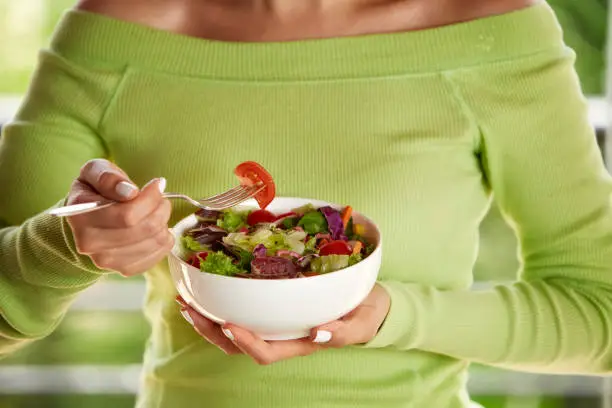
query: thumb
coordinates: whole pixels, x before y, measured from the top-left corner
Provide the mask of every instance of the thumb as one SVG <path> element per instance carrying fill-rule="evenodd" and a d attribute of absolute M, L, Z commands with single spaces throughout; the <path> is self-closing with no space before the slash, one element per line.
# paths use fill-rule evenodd
<path fill-rule="evenodd" d="M 95 159 L 89 161 L 82 167 L 79 178 L 79 181 L 88 185 L 98 194 L 103 197 L 115 201 L 127 201 L 136 197 L 139 193 L 139 189 L 122 170 L 107 160 L 103 159 Z"/>
<path fill-rule="evenodd" d="M 370 329 L 370 326 L 375 326 L 373 309 L 366 305 L 361 305 L 339 320 L 333 321 L 313 329 L 311 333 L 311 338 L 313 342 L 318 343 L 326 347 L 342 347 L 348 345 L 365 343 L 371 339 L 376 332 L 377 328 Z"/>

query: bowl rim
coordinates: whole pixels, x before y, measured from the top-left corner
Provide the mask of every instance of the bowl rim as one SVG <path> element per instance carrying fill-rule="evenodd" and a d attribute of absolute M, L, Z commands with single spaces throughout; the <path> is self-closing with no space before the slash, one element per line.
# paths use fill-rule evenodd
<path fill-rule="evenodd" d="M 370 225 L 374 227 L 377 234 L 378 238 L 374 251 L 366 258 L 355 264 L 333 272 L 319 275 L 302 277 L 298 279 L 249 279 L 238 277 L 215 274 L 203 271 L 190 265 L 178 255 L 176 253 L 176 245 L 172 250 L 169 255 L 190 271 L 205 274 L 210 277 L 215 277 L 212 279 L 221 279 L 237 281 L 264 282 L 290 282 L 308 280 L 323 279 L 330 276 L 349 274 L 361 268 L 355 268 L 359 265 L 364 266 L 368 263 L 372 262 L 376 255 L 378 256 L 382 249 L 383 234 L 377 224 L 372 219 L 357 211 L 353 210 L 353 212 L 368 221 Z M 337 209 L 345 206 L 333 203 L 322 200 L 298 197 L 278 196 L 274 198 L 271 204 L 278 199 L 307 201 L 311 203 L 323 203 Z M 182 218 L 175 223 L 170 229 L 176 241 L 178 237 L 176 227 L 183 222 L 190 218 L 195 218 L 195 212 L 191 212 L 188 216 Z M 234 207 L 252 207 L 257 205 L 253 199 L 249 199 L 243 203 Z M 254 204 L 252 205 L 245 205 L 246 202 Z M 180 245 L 177 240 L 177 245 Z"/>

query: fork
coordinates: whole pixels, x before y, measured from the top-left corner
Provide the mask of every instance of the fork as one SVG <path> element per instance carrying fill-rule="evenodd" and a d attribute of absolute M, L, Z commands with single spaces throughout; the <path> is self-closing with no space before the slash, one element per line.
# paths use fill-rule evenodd
<path fill-rule="evenodd" d="M 168 192 L 161 195 L 165 198 L 172 199 L 182 199 L 201 209 L 216 210 L 221 210 L 235 206 L 249 199 L 265 188 L 261 182 L 251 186 L 240 185 L 224 192 L 204 199 L 196 200 L 184 194 Z M 82 203 L 59 207 L 48 210 L 47 213 L 58 217 L 64 217 L 87 213 L 109 207 L 118 203 L 117 201 L 97 201 L 95 202 Z"/>

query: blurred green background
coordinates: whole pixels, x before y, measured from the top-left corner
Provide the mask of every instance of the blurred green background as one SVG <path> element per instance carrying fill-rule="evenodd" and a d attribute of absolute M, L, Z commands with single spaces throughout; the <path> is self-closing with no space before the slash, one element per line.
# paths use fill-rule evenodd
<path fill-rule="evenodd" d="M 61 325 L 52 335 L 0 361 L 0 408 L 60 407 L 64 408 L 133 407 L 138 368 L 148 333 L 148 326 L 138 308 L 141 301 L 143 279 L 111 278 L 80 299 Z M 38 50 L 45 46 L 64 10 L 74 5 L 74 0 L 0 0 L 0 110 L 25 93 L 31 73 L 36 64 Z M 487 408 L 584 408 L 601 406 L 601 379 L 565 378 L 509 373 L 486 367 L 474 366 L 471 385 L 473 398 Z M 604 90 L 607 0 L 555 0 L 549 2 L 556 12 L 565 31 L 566 42 L 578 52 L 577 67 L 585 93 L 599 96 Z M 481 250 L 475 273 L 478 282 L 508 281 L 514 279 L 518 266 L 514 236 L 494 206 L 482 225 Z"/>

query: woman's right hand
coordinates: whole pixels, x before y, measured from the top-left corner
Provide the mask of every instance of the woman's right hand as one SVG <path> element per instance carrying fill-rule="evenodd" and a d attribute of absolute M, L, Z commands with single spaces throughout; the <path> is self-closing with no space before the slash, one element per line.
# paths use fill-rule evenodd
<path fill-rule="evenodd" d="M 68 205 L 110 199 L 121 203 L 97 211 L 68 217 L 68 222 L 72 230 L 78 252 L 90 257 L 96 266 L 102 269 L 115 271 L 125 276 L 131 276 L 145 272 L 163 259 L 172 250 L 174 239 L 168 228 L 168 223 L 171 212 L 171 203 L 162 197 L 166 182 L 163 178 L 152 180 L 140 190 L 134 185 L 123 171 L 107 160 L 96 159 L 88 162 L 82 167 L 79 178 L 73 182 L 67 202 Z"/>

